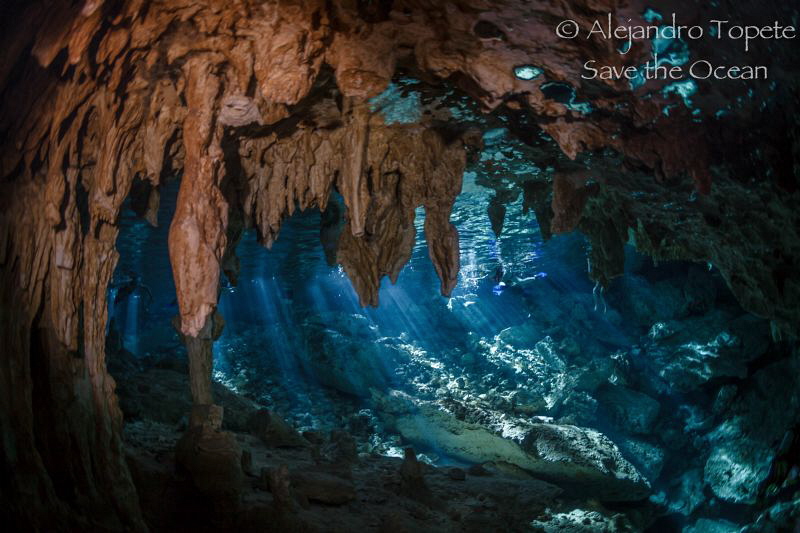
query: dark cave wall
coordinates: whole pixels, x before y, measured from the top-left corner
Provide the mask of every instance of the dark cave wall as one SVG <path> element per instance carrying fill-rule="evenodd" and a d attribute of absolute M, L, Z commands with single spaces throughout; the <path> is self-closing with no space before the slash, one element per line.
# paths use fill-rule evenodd
<path fill-rule="evenodd" d="M 114 394 L 114 382 L 105 369 L 106 289 L 118 257 L 114 245 L 118 231 L 113 222 L 134 176 L 124 168 L 125 156 L 114 148 L 126 134 L 108 124 L 115 116 L 101 105 L 111 97 L 101 91 L 93 93 L 93 120 L 105 123 L 107 135 L 87 134 L 78 144 L 76 130 L 90 128 L 86 113 L 73 118 L 64 132 L 51 131 L 48 146 L 54 151 L 46 166 L 34 161 L 35 178 L 3 181 L 3 228 L 5 239 L 2 278 L 2 341 L 4 359 L 0 376 L 3 393 L 2 424 L 4 463 L 10 474 L 3 479 L 4 514 L 47 530 L 72 529 L 100 523 L 114 530 L 123 527 L 142 529 L 135 490 L 128 474 L 120 439 L 122 418 Z M 68 84 L 50 92 L 55 108 L 74 97 L 75 86 Z M 84 188 L 90 199 L 88 212 L 78 215 L 79 186 Z M 98 159 L 78 157 L 78 150 L 88 150 L 91 143 Z M 114 161 L 115 153 L 123 163 Z M 82 223 L 89 229 L 83 234 Z"/>

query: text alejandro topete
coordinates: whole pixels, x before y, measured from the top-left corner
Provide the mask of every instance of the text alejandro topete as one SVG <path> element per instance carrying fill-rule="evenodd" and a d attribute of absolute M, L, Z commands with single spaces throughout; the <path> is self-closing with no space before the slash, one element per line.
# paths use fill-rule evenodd
<path fill-rule="evenodd" d="M 573 39 L 584 34 L 586 39 L 594 38 L 621 41 L 620 55 L 626 55 L 631 49 L 634 41 L 660 39 L 698 40 L 707 37 L 718 40 L 726 39 L 742 43 L 745 52 L 749 52 L 752 42 L 756 40 L 772 40 L 795 39 L 797 35 L 796 27 L 789 25 L 783 25 L 777 21 L 770 25 L 762 26 L 733 24 L 730 20 L 714 19 L 708 21 L 708 31 L 701 25 L 681 25 L 676 22 L 676 14 L 672 13 L 670 23 L 639 25 L 616 25 L 610 12 L 605 19 L 595 20 L 589 29 L 584 32 L 574 20 L 563 20 L 556 28 L 556 33 L 560 38 Z M 586 79 L 602 79 L 606 80 L 623 79 L 633 80 L 638 78 L 679 80 L 688 77 L 699 79 L 766 79 L 768 75 L 767 65 L 715 65 L 703 58 L 686 64 L 674 65 L 654 54 L 653 59 L 641 66 L 617 66 L 599 65 L 596 60 L 590 59 L 584 63 L 581 78 Z"/>

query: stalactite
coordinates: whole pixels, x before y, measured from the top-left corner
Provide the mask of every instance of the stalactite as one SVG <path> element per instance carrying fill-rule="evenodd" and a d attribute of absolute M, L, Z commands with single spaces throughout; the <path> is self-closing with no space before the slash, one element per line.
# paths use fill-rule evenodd
<path fill-rule="evenodd" d="M 344 158 L 338 186 L 348 209 L 348 216 L 350 223 L 350 230 L 355 237 L 363 236 L 369 202 L 369 193 L 364 173 L 364 162 L 369 140 L 369 110 L 364 103 L 355 102 L 350 104 L 346 118 L 348 133 L 345 137 L 342 147 Z"/>
<path fill-rule="evenodd" d="M 459 245 L 457 229 L 449 222 L 450 210 L 436 206 L 432 207 L 426 207 L 425 230 L 430 256 L 441 282 L 441 294 L 448 297 L 457 283 L 459 267 Z"/>
<path fill-rule="evenodd" d="M 220 134 L 214 120 L 215 105 L 221 88 L 214 72 L 216 64 L 210 57 L 192 57 L 184 67 L 186 78 L 186 96 L 188 111 L 183 126 L 183 142 L 185 149 L 184 172 L 175 212 L 169 232 L 169 248 L 178 301 L 181 313 L 181 333 L 196 337 L 217 305 L 220 262 L 226 245 L 225 235 L 228 219 L 228 206 L 219 188 L 224 174 L 223 153 L 220 144 Z"/>
<path fill-rule="evenodd" d="M 347 224 L 339 240 L 337 257 L 350 278 L 363 305 L 377 305 L 380 279 L 388 275 L 393 283 L 410 256 L 415 237 L 414 208 L 427 205 L 433 220 L 426 231 L 436 251 L 432 256 L 443 280 L 443 292 L 450 293 L 458 275 L 457 233 L 449 222 L 449 213 L 460 188 L 467 155 L 460 137 L 447 143 L 430 125 L 387 125 L 362 102 L 340 111 L 331 100 L 323 100 L 311 109 L 305 123 L 298 124 L 290 136 L 280 136 L 275 131 L 262 137 L 242 139 L 240 146 L 241 161 L 246 183 L 244 213 L 259 229 L 262 241 L 268 247 L 277 238 L 283 218 L 293 213 L 296 205 L 302 210 L 315 206 L 324 209 L 333 186 L 342 194 L 346 208 Z"/>
<path fill-rule="evenodd" d="M 553 193 L 551 207 L 553 215 L 551 222 L 551 231 L 556 234 L 569 232 L 575 229 L 579 224 L 590 190 L 586 185 L 590 178 L 586 170 L 580 169 L 571 171 L 563 170 L 555 171 L 553 179 Z"/>

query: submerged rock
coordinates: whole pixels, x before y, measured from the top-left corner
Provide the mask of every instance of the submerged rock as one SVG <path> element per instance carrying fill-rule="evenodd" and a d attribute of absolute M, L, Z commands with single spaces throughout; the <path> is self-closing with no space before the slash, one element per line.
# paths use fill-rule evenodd
<path fill-rule="evenodd" d="M 688 527 L 683 530 L 683 533 L 738 533 L 740 530 L 740 526 L 726 520 L 713 520 L 701 518 L 692 526 Z"/>
<path fill-rule="evenodd" d="M 576 372 L 578 376 L 575 385 L 575 389 L 592 392 L 605 383 L 614 375 L 616 363 L 615 359 L 608 357 L 600 357 L 592 359 L 585 364 L 577 368 Z"/>
<path fill-rule="evenodd" d="M 667 393 L 673 391 L 688 392 L 715 378 L 724 377 L 744 378 L 747 374 L 747 364 L 765 353 L 769 342 L 769 337 L 766 322 L 751 315 L 745 315 L 735 318 L 721 311 L 716 311 L 699 318 L 666 324 L 657 323 L 651 328 L 650 343 L 642 357 L 637 362 L 638 367 L 647 375 L 651 376 L 653 389 Z"/>
<path fill-rule="evenodd" d="M 633 532 L 634 528 L 623 514 L 608 516 L 604 515 L 599 512 L 581 509 L 575 509 L 571 511 L 552 514 L 548 513 L 532 521 L 530 525 L 534 531 L 545 533 L 590 533 L 601 532 L 612 533 Z"/>
<path fill-rule="evenodd" d="M 350 395 L 368 398 L 370 388 L 386 388 L 390 381 L 390 372 L 395 367 L 394 360 L 397 356 L 398 351 L 382 349 L 383 345 L 376 343 L 377 335 L 364 316 L 338 313 L 326 313 L 306 323 L 303 329 L 304 346 L 295 352 L 301 367 L 315 378 L 320 384 Z"/>
<path fill-rule="evenodd" d="M 679 513 L 688 516 L 704 503 L 706 499 L 703 493 L 704 482 L 702 469 L 692 469 L 683 473 L 678 479 L 674 480 L 672 486 L 668 489 L 666 506 L 672 513 Z"/>
<path fill-rule="evenodd" d="M 685 315 L 686 304 L 682 288 L 668 282 L 651 283 L 642 276 L 630 275 L 619 279 L 618 286 L 615 294 L 618 298 L 621 314 L 630 317 L 641 326 L 649 326 L 655 321 L 663 321 L 678 318 Z"/>
<path fill-rule="evenodd" d="M 633 465 L 624 458 L 615 444 L 600 432 L 591 429 L 568 425 L 534 424 L 521 443 L 522 448 L 539 461 L 534 472 L 555 482 L 571 484 L 578 483 L 580 491 L 585 491 L 601 501 L 631 501 L 645 498 L 649 492 L 649 484 Z"/>
<path fill-rule="evenodd" d="M 712 410 L 713 414 L 718 416 L 724 413 L 730 406 L 738 391 L 736 385 L 730 384 L 721 387 L 717 393 L 712 406 Z"/>
<path fill-rule="evenodd" d="M 260 439 L 269 446 L 278 447 L 304 447 L 309 445 L 309 442 L 300 435 L 277 414 L 266 409 L 259 409 L 257 412 L 253 413 L 249 419 L 247 424 L 249 432 Z"/>
<path fill-rule="evenodd" d="M 568 385 L 575 380 L 570 377 L 565 360 L 556 342 L 549 335 L 542 338 L 531 325 L 523 325 L 505 329 L 495 337 L 493 343 L 483 342 L 481 346 L 487 361 L 508 372 L 527 378 L 526 396 L 536 398 L 527 404 L 550 410 L 559 405 L 569 391 Z"/>
<path fill-rule="evenodd" d="M 739 418 L 735 418 L 722 424 L 709 437 L 718 444 L 712 449 L 704 469 L 705 482 L 710 485 L 715 495 L 725 500 L 737 503 L 755 503 L 759 486 L 767 477 L 775 453 L 767 447 L 762 449 L 763 443 L 759 442 L 755 443 L 744 434 L 741 426 L 748 423 Z"/>
<path fill-rule="evenodd" d="M 541 330 L 529 323 L 509 327 L 504 329 L 497 335 L 495 339 L 498 345 L 507 345 L 519 349 L 532 349 L 536 347 L 537 343 L 541 341 L 543 336 Z"/>
<path fill-rule="evenodd" d="M 561 415 L 558 420 L 558 424 L 583 425 L 589 425 L 595 422 L 598 405 L 598 401 L 587 393 L 582 391 L 574 391 L 567 396 L 561 407 Z"/>
<path fill-rule="evenodd" d="M 597 431 L 576 426 L 549 424 L 527 424 L 508 419 L 501 436 L 480 425 L 464 422 L 430 404 L 421 403 L 417 404 L 401 394 L 393 394 L 386 398 L 376 394 L 376 400 L 383 403 L 388 425 L 400 433 L 403 438 L 421 448 L 435 450 L 442 455 L 470 463 L 492 463 L 499 469 L 505 464 L 578 493 L 586 494 L 603 501 L 632 501 L 645 498 L 649 491 L 649 484 L 633 465 L 624 458 L 614 443 Z"/>
<path fill-rule="evenodd" d="M 622 437 L 617 437 L 615 442 L 623 453 L 630 461 L 651 482 L 655 481 L 660 475 L 665 461 L 665 452 L 662 448 L 644 440 Z"/>
<path fill-rule="evenodd" d="M 718 498 L 737 503 L 755 503 L 761 484 L 768 478 L 772 461 L 788 427 L 800 415 L 800 392 L 795 383 L 796 377 L 800 372 L 800 359 L 793 357 L 773 364 L 757 372 L 752 378 L 752 385 L 735 400 L 726 419 L 709 434 L 708 439 L 712 448 L 704 469 L 704 479 Z"/>
<path fill-rule="evenodd" d="M 659 403 L 649 396 L 626 387 L 609 385 L 598 390 L 598 400 L 613 422 L 622 430 L 634 434 L 644 434 L 649 433 L 658 415 L 660 407 Z"/>
<path fill-rule="evenodd" d="M 781 502 L 775 504 L 759 514 L 754 523 L 747 526 L 741 530 L 741 533 L 780 533 L 788 531 L 797 531 L 798 524 L 800 524 L 800 494 L 796 493 L 793 501 Z"/>
<path fill-rule="evenodd" d="M 222 407 L 213 406 L 194 406 L 192 413 L 192 423 L 190 428 L 177 443 L 176 454 L 176 462 L 187 471 L 198 490 L 211 499 L 214 503 L 223 507 L 237 502 L 243 489 L 242 450 L 233 433 L 221 431 Z"/>

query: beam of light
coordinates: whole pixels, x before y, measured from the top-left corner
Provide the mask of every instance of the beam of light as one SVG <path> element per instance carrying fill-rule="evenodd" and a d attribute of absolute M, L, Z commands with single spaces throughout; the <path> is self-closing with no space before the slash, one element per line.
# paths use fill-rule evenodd
<path fill-rule="evenodd" d="M 141 299 L 139 293 L 133 293 L 128 297 L 125 309 L 125 321 L 123 331 L 123 346 L 129 351 L 134 354 L 139 354 L 139 307 L 141 303 Z"/>
<path fill-rule="evenodd" d="M 345 401 L 356 407 L 363 399 L 349 398 L 322 385 L 306 359 L 325 354 L 308 353 L 317 349 L 308 335 L 348 335 L 348 315 L 359 317 L 370 328 L 365 339 L 351 340 L 366 346 L 380 345 L 373 360 L 365 361 L 365 367 L 387 377 L 387 387 L 403 387 L 410 392 L 430 393 L 430 385 L 408 374 L 401 380 L 393 375 L 398 368 L 427 369 L 439 376 L 443 386 L 453 387 L 466 366 L 459 364 L 464 353 L 488 368 L 512 368 L 526 376 L 534 375 L 541 362 L 533 352 L 495 353 L 484 349 L 493 346 L 499 333 L 510 326 L 529 325 L 544 339 L 546 317 L 536 315 L 536 305 L 546 306 L 552 298 L 570 297 L 591 299 L 591 286 L 585 271 L 586 243 L 576 235 L 558 236 L 544 243 L 532 215 L 522 216 L 522 194 L 508 204 L 503 234 L 498 239 L 492 230 L 485 206 L 496 192 L 476 184 L 477 172 L 466 172 L 462 194 L 457 198 L 451 219 L 460 233 L 460 264 L 459 283 L 448 300 L 437 296 L 439 282 L 429 258 L 424 231 L 425 208 L 417 208 L 414 221 L 417 236 L 410 260 L 394 285 L 384 278 L 379 289 L 380 306 L 376 309 L 363 309 L 342 267 L 328 268 L 319 241 L 319 212 L 299 212 L 285 221 L 280 237 L 269 252 L 258 244 L 252 231 L 241 240 L 237 254 L 242 261 L 238 287 L 222 289 L 218 307 L 227 324 L 214 347 L 215 379 L 268 405 L 287 405 L 298 423 L 311 426 L 328 423 Z M 148 334 L 138 322 L 143 311 L 130 300 L 125 310 L 115 309 L 113 316 L 124 315 L 126 333 L 144 339 Z M 501 127 L 486 134 L 494 155 L 509 134 Z M 325 338 L 316 340 L 327 349 L 345 349 Z M 332 352 L 333 359 L 351 355 Z"/>

